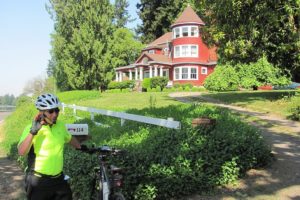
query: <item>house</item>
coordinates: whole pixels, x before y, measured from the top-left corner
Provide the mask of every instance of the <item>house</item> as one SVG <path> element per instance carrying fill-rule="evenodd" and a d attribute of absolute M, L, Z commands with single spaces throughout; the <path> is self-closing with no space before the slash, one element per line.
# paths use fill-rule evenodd
<path fill-rule="evenodd" d="M 158 76 L 168 77 L 169 81 L 168 85 L 190 83 L 195 86 L 199 86 L 203 85 L 205 78 L 212 73 L 217 63 L 216 48 L 209 48 L 202 39 L 201 34 L 201 29 L 205 24 L 189 5 L 187 7 L 175 22 L 170 27 L 173 32 L 166 33 L 148 45 L 142 50 L 141 54 L 134 64 L 116 68 L 116 81 L 131 80 L 141 81 L 145 78 L 150 78 Z"/>

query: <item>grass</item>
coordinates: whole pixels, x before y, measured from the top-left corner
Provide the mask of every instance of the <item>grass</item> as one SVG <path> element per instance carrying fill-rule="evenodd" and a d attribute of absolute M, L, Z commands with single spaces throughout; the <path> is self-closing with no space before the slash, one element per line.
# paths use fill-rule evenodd
<path fill-rule="evenodd" d="M 291 109 L 297 106 L 300 106 L 300 95 L 299 91 L 291 90 L 286 90 L 278 91 L 274 90 L 272 91 L 245 91 L 233 92 L 211 93 L 203 94 L 203 97 L 206 97 L 215 99 L 228 104 L 247 108 L 256 111 L 273 114 L 283 117 L 288 118 L 291 114 Z"/>
<path fill-rule="evenodd" d="M 171 105 L 177 105 L 181 103 L 169 97 L 167 93 L 141 93 L 137 93 L 101 93 L 98 98 L 91 99 L 87 99 L 83 101 L 74 100 L 70 100 L 64 103 L 71 104 L 75 103 L 76 105 L 89 107 L 92 105 L 96 108 L 117 111 L 124 111 L 134 109 L 141 109 L 153 107 L 159 108 L 164 107 Z"/>

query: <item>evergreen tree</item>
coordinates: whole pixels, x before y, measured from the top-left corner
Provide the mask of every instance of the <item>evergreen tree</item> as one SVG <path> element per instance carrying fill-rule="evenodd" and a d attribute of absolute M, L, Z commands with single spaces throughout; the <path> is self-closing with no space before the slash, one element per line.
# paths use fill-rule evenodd
<path fill-rule="evenodd" d="M 127 0 L 115 0 L 114 8 L 115 18 L 114 17 L 115 24 L 117 28 L 123 28 L 125 27 L 127 23 L 131 21 L 130 18 L 131 17 L 129 13 L 128 12 L 128 8 L 129 4 Z"/>
<path fill-rule="evenodd" d="M 50 0 L 50 5 L 48 9 L 55 23 L 55 31 L 52 35 L 52 55 L 55 62 L 55 66 L 54 75 L 57 81 L 58 87 L 63 90 L 74 89 L 104 89 L 108 83 L 112 78 L 113 72 L 109 60 L 109 55 L 107 55 L 108 47 L 108 43 L 113 32 L 113 27 L 112 23 L 113 15 L 113 9 L 108 0 L 101 0 L 101 2 L 94 0 L 77 1 L 75 0 Z"/>

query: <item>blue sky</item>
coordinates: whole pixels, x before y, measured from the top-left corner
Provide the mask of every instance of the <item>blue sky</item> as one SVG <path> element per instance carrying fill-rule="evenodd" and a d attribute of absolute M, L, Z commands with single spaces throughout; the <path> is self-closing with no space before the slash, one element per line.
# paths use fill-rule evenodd
<path fill-rule="evenodd" d="M 45 4 L 48 3 L 48 0 L 26 0 L 9 0 L 0 2 L 0 28 L 1 26 L 0 36 L 0 96 L 7 94 L 12 94 L 16 96 L 21 94 L 25 85 L 31 80 L 38 77 L 46 78 L 46 70 L 50 56 L 49 52 L 51 48 L 50 43 L 50 35 L 53 31 L 53 22 L 45 8 Z M 139 0 L 129 0 L 129 12 L 134 18 L 138 18 L 135 6 Z M 128 25 L 129 29 L 135 27 L 139 20 L 136 21 Z"/>

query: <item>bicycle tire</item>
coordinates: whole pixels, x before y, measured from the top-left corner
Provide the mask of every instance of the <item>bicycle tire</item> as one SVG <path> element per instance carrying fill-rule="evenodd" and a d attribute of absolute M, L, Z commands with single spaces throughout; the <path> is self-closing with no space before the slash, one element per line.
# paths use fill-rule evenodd
<path fill-rule="evenodd" d="M 110 199 L 111 200 L 125 200 L 125 198 L 122 193 L 121 193 L 117 192 L 119 193 L 114 193 Z"/>
<path fill-rule="evenodd" d="M 98 181 L 96 181 L 95 194 L 95 200 L 103 200 L 103 190 L 102 183 Z"/>

